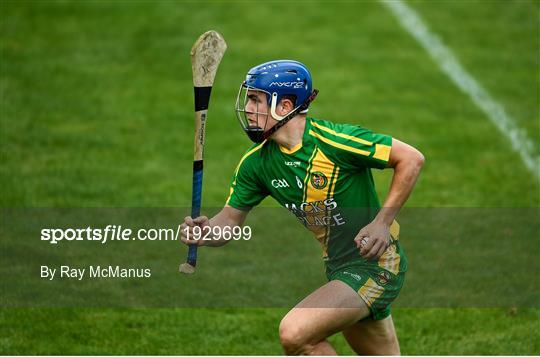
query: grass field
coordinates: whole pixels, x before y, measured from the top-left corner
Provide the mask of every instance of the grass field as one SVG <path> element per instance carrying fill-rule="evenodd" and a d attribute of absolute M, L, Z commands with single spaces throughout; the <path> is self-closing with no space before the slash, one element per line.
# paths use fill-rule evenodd
<path fill-rule="evenodd" d="M 249 143 L 232 113 L 238 87 L 248 68 L 269 59 L 292 58 L 306 63 L 314 75 L 314 86 L 321 91 L 310 112 L 314 117 L 361 125 L 397 137 L 419 148 L 427 158 L 426 167 L 407 207 L 538 207 L 540 203 L 540 182 L 529 172 L 510 144 L 468 96 L 460 91 L 384 6 L 377 2 L 212 2 L 0 1 L 0 57 L 1 129 L 0 200 L 2 207 L 185 207 L 190 205 L 193 116 L 192 89 L 189 50 L 197 36 L 210 28 L 222 32 L 229 45 L 213 90 L 207 133 L 203 206 L 220 207 L 227 197 L 230 176 Z M 286 308 L 178 309 L 1 308 L 0 313 L 0 353 L 5 354 L 281 354 L 276 328 Z M 540 144 L 540 1 L 416 1 L 408 3 L 453 52 L 464 66 L 506 110 L 538 148 Z M 538 308 L 395 308 L 394 315 L 403 354 L 540 354 L 540 313 Z M 379 192 L 384 196 L 392 172 L 375 172 Z M 331 338 L 340 353 L 352 353 L 340 335 Z M 403 227 L 402 242 L 407 249 L 407 235 L 414 236 L 414 227 Z M 269 199 L 262 206 L 275 207 L 276 203 Z M 531 284 L 539 286 L 535 270 Z M 179 247 L 178 256 L 184 256 L 185 248 Z M 529 236 L 533 245 L 539 239 Z"/>

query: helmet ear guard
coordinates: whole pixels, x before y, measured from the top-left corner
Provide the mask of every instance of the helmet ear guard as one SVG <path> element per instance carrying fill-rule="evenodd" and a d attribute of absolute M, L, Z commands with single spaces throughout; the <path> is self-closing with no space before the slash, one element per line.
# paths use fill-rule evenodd
<path fill-rule="evenodd" d="M 286 116 L 281 116 L 276 113 L 277 102 L 278 94 L 275 92 L 273 92 L 271 98 L 270 108 L 270 112 L 273 118 L 279 121 L 280 121 Z"/>

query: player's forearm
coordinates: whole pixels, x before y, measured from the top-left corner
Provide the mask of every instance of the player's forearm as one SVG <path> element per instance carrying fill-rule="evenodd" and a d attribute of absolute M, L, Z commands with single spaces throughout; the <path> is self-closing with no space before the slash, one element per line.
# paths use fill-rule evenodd
<path fill-rule="evenodd" d="M 223 232 L 226 230 L 232 231 L 233 227 L 242 226 L 243 222 L 243 218 L 236 215 L 231 214 L 227 208 L 225 208 L 212 218 L 209 220 L 210 227 L 220 227 L 215 231 Z M 206 241 L 204 245 L 212 247 L 218 247 L 222 246 L 230 241 L 230 239 L 224 239 L 219 237 L 213 236 L 211 240 Z"/>
<path fill-rule="evenodd" d="M 216 232 L 214 231 L 222 232 L 224 231 L 225 227 L 231 227 L 231 228 L 235 226 L 234 222 L 229 221 L 225 217 L 221 217 L 219 214 L 210 219 L 210 227 L 212 228 L 211 232 Z M 204 245 L 212 247 L 218 247 L 222 246 L 230 240 L 226 240 L 217 236 L 213 235 L 211 240 L 206 241 Z M 214 230 L 214 227 L 219 227 L 219 229 Z"/>
<path fill-rule="evenodd" d="M 419 151 L 415 150 L 409 153 L 408 155 L 396 162 L 395 166 L 393 168 L 394 172 L 389 192 L 383 206 L 375 219 L 390 226 L 409 197 L 414 187 L 424 163 L 424 157 Z"/>

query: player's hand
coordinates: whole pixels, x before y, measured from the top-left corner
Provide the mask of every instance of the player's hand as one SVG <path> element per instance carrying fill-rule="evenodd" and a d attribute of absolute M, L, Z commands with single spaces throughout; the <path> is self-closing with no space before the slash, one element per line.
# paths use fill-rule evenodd
<path fill-rule="evenodd" d="M 206 216 L 200 216 L 194 219 L 188 215 L 184 220 L 184 223 L 182 223 L 180 228 L 181 230 L 181 236 L 180 238 L 182 242 L 188 245 L 196 245 L 201 246 L 205 244 L 205 241 L 201 238 L 205 234 L 205 230 L 203 228 L 210 225 L 209 220 Z M 196 225 L 202 229 L 199 232 L 201 239 L 197 239 L 193 229 Z"/>
<path fill-rule="evenodd" d="M 355 238 L 356 247 L 360 249 L 360 254 L 364 259 L 369 260 L 373 259 L 378 260 L 390 245 L 391 241 L 390 232 L 390 226 L 381 222 L 375 220 L 360 230 L 360 231 Z"/>

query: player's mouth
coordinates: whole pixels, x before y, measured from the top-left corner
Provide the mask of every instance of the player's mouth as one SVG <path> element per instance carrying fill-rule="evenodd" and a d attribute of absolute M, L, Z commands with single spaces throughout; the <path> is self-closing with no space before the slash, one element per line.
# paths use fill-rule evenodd
<path fill-rule="evenodd" d="M 253 113 L 247 113 L 246 111 L 246 116 L 248 120 L 250 126 L 257 126 L 258 122 L 258 121 Z"/>

